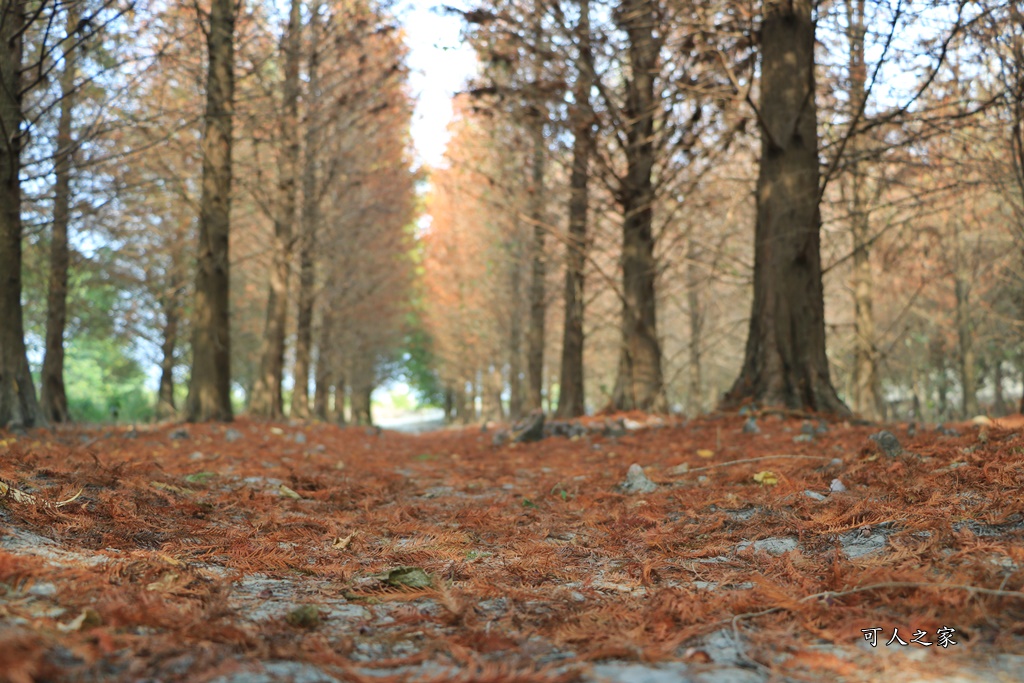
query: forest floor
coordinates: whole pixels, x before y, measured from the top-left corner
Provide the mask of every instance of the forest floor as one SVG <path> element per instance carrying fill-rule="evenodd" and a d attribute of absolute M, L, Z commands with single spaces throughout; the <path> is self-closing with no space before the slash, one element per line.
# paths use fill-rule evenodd
<path fill-rule="evenodd" d="M 219 683 L 366 681 L 613 681 L 622 683 L 816 681 L 1024 681 L 1024 437 L 1021 421 L 955 425 L 960 434 L 888 425 L 905 450 L 869 437 L 881 428 L 766 414 L 758 416 L 759 434 L 742 429 L 747 418 L 732 413 L 679 422 L 634 414 L 586 419 L 584 425 L 534 443 L 511 443 L 477 427 L 414 435 L 312 423 L 79 428 L 0 435 L 0 681 L 215 681 Z"/>

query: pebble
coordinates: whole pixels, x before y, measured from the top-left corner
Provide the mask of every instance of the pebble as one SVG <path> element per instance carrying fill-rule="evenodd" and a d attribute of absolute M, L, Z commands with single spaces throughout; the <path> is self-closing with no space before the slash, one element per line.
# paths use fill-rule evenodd
<path fill-rule="evenodd" d="M 625 481 L 619 485 L 619 490 L 627 494 L 644 493 L 649 493 L 657 490 L 657 484 L 648 479 L 642 468 L 639 464 L 633 463 L 628 469 Z"/>

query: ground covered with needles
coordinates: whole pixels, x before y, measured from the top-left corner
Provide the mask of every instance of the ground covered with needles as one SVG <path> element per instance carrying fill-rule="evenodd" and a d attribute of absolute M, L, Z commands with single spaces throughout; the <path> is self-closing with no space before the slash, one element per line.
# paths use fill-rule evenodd
<path fill-rule="evenodd" d="M 535 443 L 475 427 L 416 436 L 315 423 L 203 425 L 0 432 L 0 681 L 216 681 L 220 683 L 367 681 L 612 681 L 625 683 L 815 681 L 1024 681 L 1024 435 L 1019 422 L 971 423 L 948 429 L 862 426 L 792 414 L 713 415 L 690 421 L 633 414 L 594 418 L 550 429 Z"/>

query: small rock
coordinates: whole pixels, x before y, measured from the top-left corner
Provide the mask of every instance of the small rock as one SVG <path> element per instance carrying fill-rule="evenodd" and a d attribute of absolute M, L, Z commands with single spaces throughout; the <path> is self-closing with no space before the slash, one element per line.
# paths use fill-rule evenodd
<path fill-rule="evenodd" d="M 492 438 L 492 444 L 495 446 L 500 446 L 507 442 L 509 437 L 507 432 L 503 430 L 495 432 Z"/>
<path fill-rule="evenodd" d="M 815 433 L 815 429 L 813 425 L 808 421 L 804 421 L 801 425 L 800 432 L 804 435 L 809 435 L 813 437 Z"/>
<path fill-rule="evenodd" d="M 628 469 L 625 481 L 619 485 L 619 490 L 626 494 L 647 493 L 654 492 L 657 488 L 657 484 L 648 479 L 644 472 L 642 467 L 638 464 L 634 463 Z"/>
<path fill-rule="evenodd" d="M 830 484 L 830 492 L 837 493 L 844 492 L 848 490 L 843 483 L 838 479 L 833 479 Z"/>
<path fill-rule="evenodd" d="M 869 437 L 872 440 L 876 442 L 885 455 L 891 458 L 896 457 L 902 454 L 903 450 L 897 438 L 890 432 L 884 430 Z"/>
<path fill-rule="evenodd" d="M 183 428 L 180 428 L 173 431 L 169 434 L 169 438 L 173 440 L 181 440 L 189 438 L 189 433 L 187 429 Z"/>
<path fill-rule="evenodd" d="M 815 435 L 820 435 L 828 433 L 829 429 L 828 424 L 824 419 L 819 420 L 818 424 L 814 431 Z"/>
<path fill-rule="evenodd" d="M 44 582 L 40 582 L 32 585 L 26 592 L 26 594 L 35 597 L 50 597 L 56 595 L 58 591 L 57 587 L 54 583 Z"/>
<path fill-rule="evenodd" d="M 810 490 L 806 490 L 802 493 L 806 496 L 812 499 L 820 502 L 825 500 L 826 496 Z"/>
<path fill-rule="evenodd" d="M 795 443 L 805 443 L 814 441 L 814 434 L 800 434 L 792 438 Z"/>
<path fill-rule="evenodd" d="M 301 432 L 295 433 L 293 438 L 296 443 L 301 445 L 307 443 L 307 437 L 305 433 Z"/>
<path fill-rule="evenodd" d="M 196 451 L 192 453 L 191 453 L 189 457 L 189 459 L 194 461 L 203 459 L 204 456 L 202 452 Z"/>
<path fill-rule="evenodd" d="M 760 429 L 758 425 L 754 416 L 750 416 L 744 423 L 742 428 L 742 432 L 748 434 L 756 434 L 760 433 Z"/>
<path fill-rule="evenodd" d="M 239 440 L 243 438 L 242 432 L 232 428 L 228 428 L 225 432 L 224 436 L 226 441 L 230 442 L 234 442 Z"/>

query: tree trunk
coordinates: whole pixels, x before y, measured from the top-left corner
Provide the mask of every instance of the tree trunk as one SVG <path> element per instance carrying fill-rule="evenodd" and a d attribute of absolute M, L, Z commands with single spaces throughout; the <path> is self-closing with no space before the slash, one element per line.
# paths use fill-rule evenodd
<path fill-rule="evenodd" d="M 688 348 L 689 356 L 689 387 L 688 410 L 691 415 L 698 415 L 703 412 L 702 350 L 704 319 L 704 308 L 700 295 L 700 289 L 703 283 L 697 259 L 698 251 L 697 241 L 690 239 L 687 256 L 687 294 L 690 332 Z"/>
<path fill-rule="evenodd" d="M 968 419 L 979 414 L 977 395 L 977 373 L 973 334 L 973 324 L 970 308 L 970 283 L 958 273 L 955 277 L 954 285 L 956 304 L 955 316 L 958 336 L 958 356 L 960 381 L 962 393 L 961 402 L 963 417 Z"/>
<path fill-rule="evenodd" d="M 627 85 L 627 100 L 624 113 L 629 123 L 626 136 L 627 173 L 618 190 L 618 199 L 623 211 L 623 243 L 622 247 L 623 299 L 622 329 L 623 335 L 616 386 L 613 396 L 613 407 L 620 410 L 636 409 L 663 412 L 668 408 L 663 384 L 661 349 L 657 334 L 655 289 L 656 267 L 652 227 L 654 194 L 652 179 L 654 160 L 654 115 L 658 102 L 654 87 L 661 41 L 654 33 L 658 25 L 651 5 L 641 0 L 625 0 L 616 19 L 629 37 L 628 53 L 630 76 Z"/>
<path fill-rule="evenodd" d="M 319 150 L 319 130 L 315 114 L 317 110 L 316 99 L 319 95 L 318 53 L 319 37 L 318 23 L 319 3 L 314 3 L 311 8 L 310 31 L 310 54 L 308 68 L 307 107 L 304 164 L 302 182 L 303 191 L 302 232 L 300 243 L 300 265 L 294 373 L 295 383 L 290 411 L 293 417 L 305 418 L 309 416 L 308 389 L 312 340 L 312 323 L 315 294 L 314 289 L 315 280 L 314 259 L 317 241 L 316 234 L 319 221 L 319 208 L 316 166 L 316 161 Z"/>
<path fill-rule="evenodd" d="M 282 387 L 288 304 L 289 280 L 292 256 L 293 226 L 296 218 L 297 178 L 299 152 L 298 121 L 299 67 L 301 51 L 301 0 L 292 0 L 288 25 L 284 41 L 285 62 L 283 88 L 283 112 L 280 129 L 282 147 L 279 157 L 279 191 L 277 213 L 274 223 L 273 263 L 271 268 L 260 370 L 257 376 L 251 406 L 252 414 L 272 419 L 280 418 L 283 414 L 283 400 Z"/>
<path fill-rule="evenodd" d="M 165 309 L 165 321 L 162 347 L 161 372 L 158 393 L 158 401 L 156 411 L 157 419 L 172 419 L 176 414 L 173 373 L 175 363 L 174 354 L 177 339 L 178 319 L 177 304 L 170 304 Z"/>
<path fill-rule="evenodd" d="M 61 91 L 60 109 L 56 141 L 53 221 L 51 235 L 50 266 L 47 306 L 45 352 L 41 375 L 41 409 L 51 423 L 61 423 L 69 421 L 64 375 L 64 335 L 66 322 L 69 258 L 68 233 L 71 198 L 70 178 L 72 171 L 74 144 L 72 137 L 72 121 L 74 102 L 74 82 L 76 70 L 76 56 L 73 43 L 79 20 L 77 3 L 69 3 L 66 12 L 66 32 L 69 42 L 60 81 Z"/>
<path fill-rule="evenodd" d="M 584 341 L 584 272 L 588 250 L 587 233 L 589 194 L 589 159 L 592 142 L 593 114 L 590 103 L 590 91 L 592 86 L 589 5 L 589 0 L 579 0 L 580 17 L 577 29 L 579 44 L 579 64 L 574 92 L 575 106 L 573 110 L 573 158 L 571 171 L 564 299 L 564 326 L 557 416 L 563 418 L 585 415 L 585 401 L 583 363 Z"/>
<path fill-rule="evenodd" d="M 529 326 L 527 336 L 527 364 L 528 388 L 525 407 L 530 411 L 542 408 L 546 304 L 545 280 L 546 276 L 544 210 L 545 201 L 544 182 L 546 151 L 543 128 L 544 120 L 539 108 L 535 113 L 535 119 L 530 122 L 533 139 L 533 150 L 531 196 L 531 208 L 532 238 L 530 251 L 531 277 L 529 292 Z"/>
<path fill-rule="evenodd" d="M 22 236 L 20 171 L 23 121 L 21 72 L 25 21 L 25 4 L 16 0 L 1 0 L 0 5 L 0 133 L 5 137 L 0 143 L 0 428 L 9 425 L 31 426 L 45 424 L 45 417 L 39 407 L 26 353 L 22 307 L 21 302 Z"/>
<path fill-rule="evenodd" d="M 1000 417 L 1006 415 L 1008 411 L 1005 397 L 1005 393 L 1003 385 L 1003 364 L 1001 359 L 997 359 L 993 366 L 993 382 L 994 396 L 993 411 L 996 417 Z"/>
<path fill-rule="evenodd" d="M 325 421 L 329 420 L 330 410 L 331 381 L 335 374 L 336 359 L 332 351 L 334 321 L 332 311 L 326 307 L 322 307 L 322 313 L 317 348 L 317 359 L 315 371 L 315 381 L 313 414 L 318 418 Z M 325 291 L 332 291 L 334 287 L 334 280 L 329 274 L 325 286 Z"/>
<path fill-rule="evenodd" d="M 743 368 L 723 403 L 731 407 L 747 401 L 843 414 L 849 413 L 831 384 L 825 346 L 824 308 L 820 252 L 819 175 L 816 118 L 814 65 L 815 31 L 811 0 L 795 0 L 785 3 L 773 0 L 765 7 L 761 41 L 762 77 L 760 88 L 761 157 L 757 190 L 757 216 L 755 237 L 754 296 Z"/>
<path fill-rule="evenodd" d="M 511 420 L 519 420 L 523 413 L 522 368 L 522 325 L 520 313 L 522 269 L 519 237 L 521 233 L 519 222 L 516 220 L 514 241 L 510 244 L 511 258 L 510 282 L 512 309 L 509 321 L 509 344 L 508 353 L 510 398 L 509 403 L 509 416 Z M 458 412 L 461 418 L 464 408 Z"/>
<path fill-rule="evenodd" d="M 181 258 L 178 251 L 173 250 L 167 288 L 161 302 L 164 315 L 163 341 L 161 346 L 162 356 L 160 365 L 161 371 L 156 412 L 157 419 L 169 419 L 175 417 L 177 413 L 175 402 L 173 372 L 175 365 L 175 350 L 177 342 L 183 281 Z"/>
<path fill-rule="evenodd" d="M 193 360 L 187 406 L 188 421 L 232 420 L 230 395 L 229 252 L 229 236 L 232 170 L 231 157 L 234 81 L 234 44 L 235 0 L 212 0 L 209 29 L 207 39 L 209 55 L 204 139 L 202 144 L 203 174 L 198 231 L 199 242 L 194 313 Z"/>
<path fill-rule="evenodd" d="M 873 281 L 870 257 L 870 201 L 867 195 L 868 180 L 858 161 L 859 151 L 862 145 L 854 133 L 850 131 L 851 138 L 847 147 L 850 155 L 850 217 L 853 242 L 853 263 L 852 286 L 855 310 L 855 325 L 852 403 L 854 410 L 864 418 L 873 421 L 882 419 L 883 413 L 873 312 Z M 865 51 L 865 0 L 847 0 L 847 35 L 850 51 L 849 67 L 850 77 L 849 96 L 852 120 L 858 120 L 863 114 L 867 97 Z"/>

